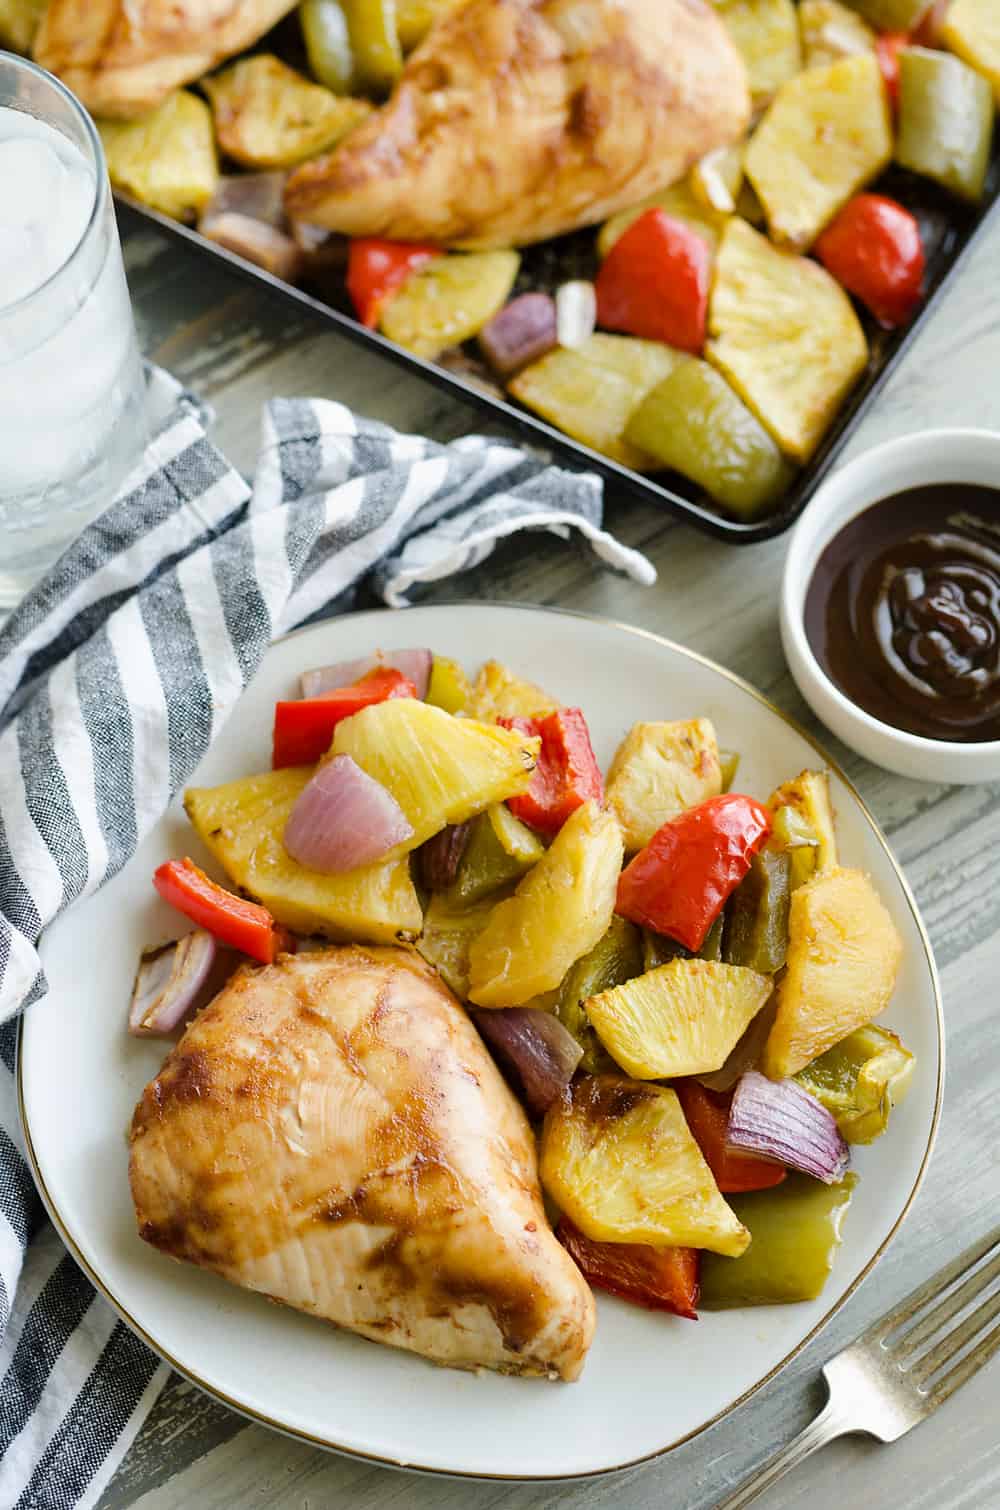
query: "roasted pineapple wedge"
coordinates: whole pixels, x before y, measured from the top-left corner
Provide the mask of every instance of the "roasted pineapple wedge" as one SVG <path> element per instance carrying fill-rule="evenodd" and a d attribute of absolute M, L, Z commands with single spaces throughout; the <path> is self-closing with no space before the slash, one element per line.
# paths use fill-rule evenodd
<path fill-rule="evenodd" d="M 616 817 L 587 801 L 565 822 L 548 850 L 521 881 L 514 896 L 496 905 L 484 930 L 474 941 L 470 957 L 470 999 L 480 1006 L 500 1008 L 524 1004 L 532 998 L 557 988 L 571 966 L 598 943 L 611 923 L 624 850 Z"/>
<path fill-rule="evenodd" d="M 784 82 L 798 73 L 801 66 L 800 38 L 795 7 L 791 0 L 716 0 L 722 18 L 746 64 L 753 103 L 758 108 L 769 100 Z"/>
<path fill-rule="evenodd" d="M 443 894 L 435 894 L 429 902 L 423 921 L 423 931 L 415 946 L 426 961 L 434 966 L 450 989 L 461 999 L 467 999 L 469 984 L 469 956 L 473 941 L 482 931 L 496 902 L 496 894 L 470 906 L 455 907 Z"/>
<path fill-rule="evenodd" d="M 481 667 L 466 702 L 464 711 L 468 716 L 488 723 L 500 718 L 543 716 L 558 709 L 560 704 L 539 686 L 520 678 L 501 662 L 490 660 Z"/>
<path fill-rule="evenodd" d="M 720 1193 L 714 1178 L 689 1129 L 675 1091 L 618 1076 L 579 1077 L 572 1086 L 570 1104 L 558 1103 L 545 1118 L 541 1145 L 540 1176 L 546 1192 L 585 1235 L 596 1241 L 696 1247 L 735 1257 L 745 1251 L 751 1238 Z"/>
<path fill-rule="evenodd" d="M 777 248 L 739 217 L 732 217 L 720 245 L 709 315 L 710 339 L 705 355 L 726 377 L 786 453 L 804 464 L 811 457 L 843 400 L 867 365 L 868 345 L 849 298 L 829 274 L 814 261 Z"/>
<path fill-rule="evenodd" d="M 745 156 L 745 170 L 765 210 L 773 239 L 799 250 L 807 250 L 824 227 L 858 190 L 875 178 L 892 161 L 893 135 L 888 98 L 876 57 L 868 52 L 810 69 L 782 87 L 750 141 Z"/>
<path fill-rule="evenodd" d="M 273 55 L 261 53 L 243 59 L 202 82 L 211 103 L 218 143 L 224 153 L 245 167 L 264 170 L 291 167 L 331 147 L 372 112 L 372 105 L 365 100 L 342 97 L 303 76 Z"/>
<path fill-rule="evenodd" d="M 870 1024 L 855 1031 L 802 1069 L 794 1078 L 832 1113 L 843 1138 L 850 1143 L 869 1143 L 886 1131 L 892 1109 L 904 1099 L 911 1083 L 915 1062 L 914 1057 L 891 1031 Z"/>
<path fill-rule="evenodd" d="M 796 777 L 783 783 L 768 798 L 766 805 L 773 813 L 788 805 L 800 813 L 818 840 L 817 870 L 825 870 L 838 865 L 838 853 L 834 822 L 834 812 L 830 796 L 827 772 L 805 770 Z"/>
<path fill-rule="evenodd" d="M 351 756 L 360 767 L 392 793 L 412 826 L 414 835 L 390 853 L 393 858 L 416 847 L 448 824 L 462 822 L 491 805 L 528 790 L 539 747 L 539 739 L 470 719 L 459 719 L 414 698 L 395 698 L 370 706 L 338 724 L 330 754 Z"/>
<path fill-rule="evenodd" d="M 824 66 L 846 56 L 874 51 L 876 40 L 874 32 L 859 15 L 838 0 L 799 0 L 799 21 L 804 65 L 807 69 Z"/>
<path fill-rule="evenodd" d="M 603 259 L 623 233 L 649 208 L 660 208 L 673 218 L 683 221 L 699 233 L 714 252 L 728 218 L 726 213 L 713 207 L 711 200 L 699 192 L 693 172 L 691 176 L 628 209 L 621 211 L 604 223 L 598 236 L 597 245 L 598 255 Z"/>
<path fill-rule="evenodd" d="M 607 803 L 620 822 L 627 852 L 642 849 L 669 817 L 722 791 L 721 772 L 715 729 L 708 719 L 698 718 L 691 720 L 635 724 L 617 750 L 608 773 L 606 792 Z"/>
<path fill-rule="evenodd" d="M 192 220 L 206 205 L 218 186 L 218 168 L 211 113 L 205 101 L 187 90 L 178 90 L 154 111 L 133 122 L 98 122 L 112 184 L 150 207 L 179 220 Z"/>
<path fill-rule="evenodd" d="M 902 953 L 902 944 L 895 926 L 867 876 L 858 870 L 835 867 L 822 873 L 792 893 L 789 922 L 789 940 L 786 972 L 777 989 L 777 1015 L 765 1048 L 763 1069 L 773 1079 L 793 1075 L 856 1029 L 868 1023 L 886 1008 L 892 993 Z"/>
<path fill-rule="evenodd" d="M 586 1000 L 586 1013 L 606 1049 L 620 1066 L 637 1079 L 663 1079 L 714 1072 L 722 1067 L 736 1043 L 772 993 L 772 979 L 747 968 L 713 961 L 679 958 Z"/>
<path fill-rule="evenodd" d="M 648 393 L 672 371 L 682 356 L 663 343 L 601 333 L 593 335 L 584 345 L 573 350 L 558 348 L 523 370 L 509 385 L 511 393 L 525 405 L 583 444 L 634 470 L 653 471 L 658 463 L 622 438 L 630 416 Z"/>
<path fill-rule="evenodd" d="M 516 251 L 498 251 L 450 254 L 436 258 L 413 274 L 384 305 L 380 321 L 382 333 L 418 357 L 432 360 L 448 347 L 458 345 L 476 335 L 506 302 L 519 271 L 520 259 Z"/>
<path fill-rule="evenodd" d="M 22 54 L 29 53 L 43 15 L 47 8 L 48 0 L 0 0 L 0 46 Z"/>
<path fill-rule="evenodd" d="M 946 14 L 943 29 L 943 39 L 948 48 L 985 77 L 992 85 L 998 104 L 1000 104 L 1000 7 L 995 0 L 953 0 Z"/>
<path fill-rule="evenodd" d="M 185 810 L 200 838 L 236 886 L 267 907 L 278 922 L 304 935 L 316 933 L 334 939 L 393 943 L 399 936 L 419 933 L 422 914 L 406 859 L 384 862 L 336 876 L 310 871 L 292 860 L 284 846 L 283 835 L 292 807 L 313 773 L 312 767 L 291 767 L 229 782 L 213 788 L 191 788 L 185 795 Z"/>

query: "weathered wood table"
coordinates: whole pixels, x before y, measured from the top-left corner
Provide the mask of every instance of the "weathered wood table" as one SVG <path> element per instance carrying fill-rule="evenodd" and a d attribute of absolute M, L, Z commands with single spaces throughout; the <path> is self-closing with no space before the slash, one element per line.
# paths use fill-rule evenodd
<path fill-rule="evenodd" d="M 459 1482 L 392 1472 L 310 1449 L 247 1423 L 174 1376 L 102 1500 L 100 1510 L 250 1510 L 391 1510 L 540 1510 L 545 1507 L 705 1510 L 801 1427 L 822 1402 L 818 1371 L 824 1360 L 991 1221 L 1000 1207 L 1000 1068 L 996 1032 L 1000 962 L 1000 786 L 946 787 L 909 782 L 880 771 L 827 740 L 886 830 L 923 908 L 942 969 L 948 1025 L 948 1085 L 941 1133 L 925 1186 L 896 1244 L 844 1311 L 781 1376 L 732 1417 L 668 1457 L 627 1474 L 586 1484 L 542 1486 Z M 324 328 L 125 215 L 121 230 L 144 349 L 216 406 L 218 441 L 241 469 L 253 468 L 261 400 L 275 393 L 331 396 L 390 423 L 444 440 L 482 426 L 478 413 Z M 646 590 L 595 569 L 592 558 L 549 537 L 514 540 L 478 569 L 433 589 L 429 601 L 475 598 L 553 604 L 601 614 L 668 634 L 740 673 L 808 725 L 815 727 L 787 672 L 779 644 L 777 606 L 784 540 L 748 548 L 728 547 L 672 523 L 652 508 L 612 493 L 606 506 L 609 528 L 654 559 L 658 585 Z M 916 1432 L 890 1448 L 857 1437 L 828 1448 L 760 1501 L 765 1510 L 802 1505 L 812 1510 L 984 1510 L 1000 1506 L 1000 1359 Z M 1000 428 L 1000 213 L 853 445 L 857 451 L 891 436 L 946 424 Z"/>

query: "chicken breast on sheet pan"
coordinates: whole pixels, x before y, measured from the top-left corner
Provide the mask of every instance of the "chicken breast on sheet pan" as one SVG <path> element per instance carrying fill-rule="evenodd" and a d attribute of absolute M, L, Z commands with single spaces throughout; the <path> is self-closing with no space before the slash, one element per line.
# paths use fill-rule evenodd
<path fill-rule="evenodd" d="M 589 1287 L 550 1229 L 542 1207 L 531 1128 L 463 1009 L 428 965 L 407 948 L 344 946 L 282 959 L 265 969 L 242 969 L 187 1030 L 139 1101 L 132 1124 L 130 1176 L 140 1235 L 159 1249 L 303 1311 L 444 1364 L 575 1378 L 580 1372 L 594 1332 L 594 1303 Z"/>
<path fill-rule="evenodd" d="M 94 115 L 129 119 L 151 110 L 163 102 L 173 89 L 201 77 L 223 60 L 251 45 L 294 7 L 296 0 L 50 0 L 34 44 L 34 59 L 60 77 Z"/>
<path fill-rule="evenodd" d="M 334 152 L 300 166 L 287 185 L 286 204 L 291 217 L 355 236 L 376 236 L 478 248 L 527 244 L 597 222 L 675 182 L 706 152 L 740 138 L 750 119 L 750 101 L 744 65 L 727 31 L 707 0 L 472 0 L 437 23 L 409 60 L 389 103 L 360 124 Z"/>

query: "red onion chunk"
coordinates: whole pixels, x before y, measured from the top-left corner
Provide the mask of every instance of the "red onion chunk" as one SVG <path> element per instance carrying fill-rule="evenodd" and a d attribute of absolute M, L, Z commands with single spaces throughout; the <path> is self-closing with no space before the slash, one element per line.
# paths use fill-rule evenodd
<path fill-rule="evenodd" d="M 471 820 L 457 825 L 449 825 L 425 842 L 417 852 L 418 869 L 421 882 L 426 890 L 433 892 L 446 890 L 454 881 L 467 843 L 471 827 Z"/>
<path fill-rule="evenodd" d="M 143 954 L 135 979 L 128 1023 L 129 1031 L 139 1037 L 169 1034 L 199 1002 L 199 995 L 209 976 L 217 956 L 216 939 L 205 930 L 199 929 L 174 942 Z"/>
<path fill-rule="evenodd" d="M 539 292 L 521 294 L 511 301 L 490 320 L 478 335 L 479 346 L 487 360 L 497 373 L 504 377 L 510 376 L 556 347 L 558 343 L 556 305 L 550 295 Z"/>
<path fill-rule="evenodd" d="M 748 1071 L 738 1082 L 731 1105 L 727 1134 L 727 1149 L 736 1154 L 747 1153 L 773 1160 L 830 1184 L 841 1178 L 849 1165 L 849 1150 L 830 1112 L 793 1080 L 772 1081 L 757 1071 Z"/>
<path fill-rule="evenodd" d="M 542 1116 L 562 1094 L 570 1082 L 583 1053 L 582 1047 L 555 1016 L 539 1009 L 518 1007 L 503 1009 L 469 1009 L 477 1027 L 496 1057 L 517 1075 L 528 1110 L 535 1116 Z"/>
<path fill-rule="evenodd" d="M 297 799 L 285 827 L 284 844 L 292 858 L 309 869 L 329 874 L 339 874 L 374 863 L 397 845 L 411 837 L 414 830 L 393 796 L 378 782 L 364 772 L 350 756 L 338 755 L 320 766 Z"/>
<path fill-rule="evenodd" d="M 289 173 L 280 171 L 224 175 L 220 177 L 215 191 L 202 212 L 202 221 L 222 214 L 235 213 L 269 225 L 284 232 L 288 227 L 284 206 L 284 191 Z"/>
<path fill-rule="evenodd" d="M 254 264 L 276 277 L 293 283 L 302 273 L 302 253 L 290 236 L 263 221 L 235 212 L 204 214 L 199 224 L 201 235 Z"/>
<path fill-rule="evenodd" d="M 361 658 L 307 671 L 300 676 L 300 693 L 303 698 L 315 697 L 340 688 L 352 685 L 373 670 L 387 668 L 397 669 L 415 685 L 417 698 L 423 700 L 426 696 L 432 667 L 433 657 L 431 650 L 420 648 L 378 653 Z"/>

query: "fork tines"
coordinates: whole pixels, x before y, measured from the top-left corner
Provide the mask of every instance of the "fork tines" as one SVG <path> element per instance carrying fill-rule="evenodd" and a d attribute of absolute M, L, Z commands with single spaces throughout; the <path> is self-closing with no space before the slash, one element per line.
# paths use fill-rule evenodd
<path fill-rule="evenodd" d="M 862 1341 L 880 1345 L 932 1408 L 936 1406 L 982 1367 L 1000 1346 L 1000 1229 L 996 1229 L 918 1288 L 893 1311 L 868 1330 Z"/>

